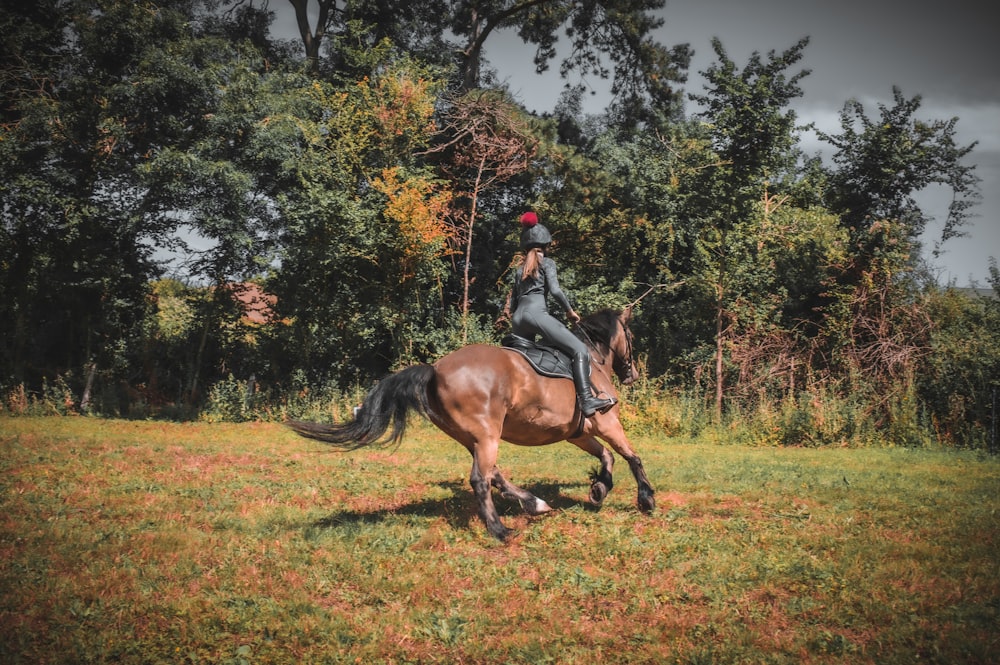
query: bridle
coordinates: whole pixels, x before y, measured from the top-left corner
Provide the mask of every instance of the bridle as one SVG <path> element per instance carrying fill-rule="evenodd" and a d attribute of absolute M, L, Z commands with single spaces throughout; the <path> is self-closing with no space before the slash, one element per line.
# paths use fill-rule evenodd
<path fill-rule="evenodd" d="M 611 345 L 609 337 L 608 348 L 613 353 L 612 369 L 623 383 L 630 377 L 635 366 L 632 334 L 626 323 L 618 316 L 618 322 L 625 337 L 627 358 L 623 358 Z M 646 291 L 626 307 L 625 311 L 631 312 L 636 305 L 656 289 L 664 288 L 672 290 L 682 286 L 686 280 L 669 284 L 658 284 L 650 285 Z M 597 347 L 582 326 L 578 326 L 587 342 L 596 352 Z M 621 364 L 625 362 L 625 371 L 620 371 Z M 603 365 L 603 359 L 598 363 Z M 638 379 L 636 375 L 633 379 Z"/>
<path fill-rule="evenodd" d="M 632 371 L 635 366 L 632 334 L 627 325 L 619 318 L 618 321 L 625 339 L 627 356 L 623 359 L 617 351 L 611 346 L 609 341 L 609 346 L 614 356 L 612 363 L 612 367 L 619 378 L 623 382 L 630 378 L 639 378 L 637 377 L 631 377 Z M 624 369 L 619 372 L 619 368 L 624 359 Z"/>
<path fill-rule="evenodd" d="M 634 355 L 632 335 L 627 325 L 622 321 L 620 317 L 616 317 L 617 324 L 621 329 L 626 345 L 626 352 L 624 356 L 617 351 L 611 343 L 613 337 L 609 337 L 607 346 L 612 356 L 612 368 L 617 377 L 623 382 L 630 378 L 634 364 Z M 598 347 L 584 326 L 577 324 L 577 328 L 586 342 L 593 350 L 597 351 Z M 603 356 L 596 360 L 600 365 L 604 365 L 606 360 Z"/>

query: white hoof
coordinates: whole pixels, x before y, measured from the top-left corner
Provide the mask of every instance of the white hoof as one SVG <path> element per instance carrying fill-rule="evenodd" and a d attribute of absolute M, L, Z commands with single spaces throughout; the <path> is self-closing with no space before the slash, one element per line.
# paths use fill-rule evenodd
<path fill-rule="evenodd" d="M 525 506 L 525 510 L 531 515 L 535 516 L 550 512 L 552 509 L 544 500 L 536 499 L 533 505 Z"/>

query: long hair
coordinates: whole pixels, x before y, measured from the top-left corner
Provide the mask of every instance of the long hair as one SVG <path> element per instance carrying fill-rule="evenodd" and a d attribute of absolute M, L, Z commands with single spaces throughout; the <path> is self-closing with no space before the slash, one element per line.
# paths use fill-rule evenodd
<path fill-rule="evenodd" d="M 522 278 L 527 279 L 533 279 L 538 274 L 544 253 L 544 248 L 536 246 L 529 249 L 526 254 L 522 270 Z"/>

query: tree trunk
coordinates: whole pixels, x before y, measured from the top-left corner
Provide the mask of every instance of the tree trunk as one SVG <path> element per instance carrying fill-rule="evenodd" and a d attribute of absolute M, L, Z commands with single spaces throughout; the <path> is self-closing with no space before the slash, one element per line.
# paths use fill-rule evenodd
<path fill-rule="evenodd" d="M 97 363 L 92 360 L 87 364 L 87 377 L 85 387 L 81 399 L 80 406 L 81 410 L 85 412 L 89 409 L 93 385 L 97 367 Z"/>
<path fill-rule="evenodd" d="M 475 183 L 473 188 L 471 200 L 471 207 L 466 236 L 465 259 L 463 282 L 463 301 L 462 306 L 463 344 L 467 343 L 468 314 L 469 310 L 470 268 L 474 224 L 477 212 L 478 193 L 481 187 L 482 175 L 485 169 L 486 155 L 481 158 Z"/>
<path fill-rule="evenodd" d="M 192 369 L 191 379 L 189 387 L 189 398 L 188 396 L 189 405 L 194 405 L 198 387 L 200 368 L 207 343 L 210 325 L 210 319 L 205 321 L 199 345 Z"/>
<path fill-rule="evenodd" d="M 288 0 L 295 10 L 297 25 L 304 47 L 306 57 L 310 64 L 310 69 L 313 74 L 318 73 L 319 61 L 319 52 L 328 22 L 331 8 L 334 8 L 336 0 L 318 0 L 319 12 L 315 32 L 311 29 L 308 19 L 308 0 Z"/>
<path fill-rule="evenodd" d="M 717 303 L 716 340 L 715 367 L 716 382 L 715 399 L 715 417 L 717 423 L 721 423 L 724 388 L 723 353 L 724 349 L 723 339 L 724 323 L 724 312 L 721 297 Z"/>

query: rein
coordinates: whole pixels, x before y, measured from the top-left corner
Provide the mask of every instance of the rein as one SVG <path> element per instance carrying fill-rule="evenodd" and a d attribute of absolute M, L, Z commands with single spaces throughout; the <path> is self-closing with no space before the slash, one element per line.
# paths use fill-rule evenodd
<path fill-rule="evenodd" d="M 626 367 L 630 368 L 634 365 L 633 345 L 631 337 L 625 325 L 619 319 L 615 319 L 621 329 L 626 341 L 627 357 L 624 357 L 616 351 L 611 345 L 610 336 L 607 346 L 613 357 L 612 368 L 616 362 L 620 364 L 624 362 Z M 575 326 L 586 343 L 596 352 L 598 348 L 597 344 L 590 335 L 586 328 L 578 323 Z M 606 358 L 602 354 L 597 364 L 604 366 L 606 362 Z M 619 375 L 619 379 L 623 379 Z"/>
<path fill-rule="evenodd" d="M 617 324 L 621 327 L 626 340 L 627 357 L 623 357 L 611 346 L 610 337 L 607 345 L 614 357 L 612 364 L 625 362 L 629 368 L 634 367 L 634 354 L 632 337 L 626 325 L 619 319 Z M 687 280 L 683 280 L 672 284 L 650 284 L 648 289 L 624 309 L 631 310 L 641 301 L 655 290 L 661 288 L 672 290 L 682 286 Z M 579 336 L 596 352 L 598 347 L 584 326 L 574 323 L 575 327 L 579 332 Z M 606 359 L 602 357 L 597 361 L 599 365 L 605 365 Z M 621 376 L 618 377 L 623 380 Z"/>

